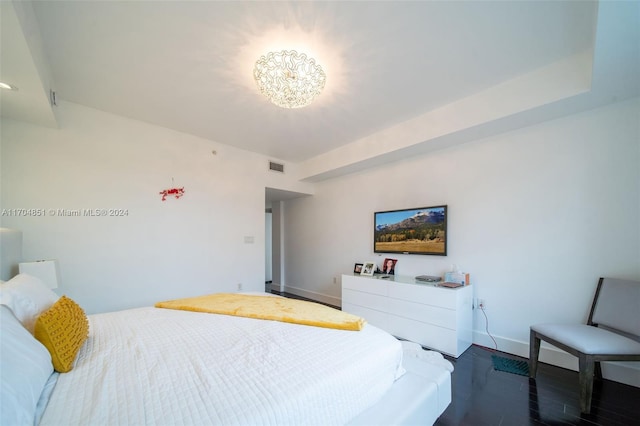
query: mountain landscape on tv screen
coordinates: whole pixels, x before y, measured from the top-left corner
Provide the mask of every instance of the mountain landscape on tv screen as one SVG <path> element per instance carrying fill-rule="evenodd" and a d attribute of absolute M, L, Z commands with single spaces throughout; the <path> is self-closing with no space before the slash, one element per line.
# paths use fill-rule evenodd
<path fill-rule="evenodd" d="M 441 210 L 437 211 L 419 211 L 412 216 L 397 223 L 393 224 L 378 225 L 377 230 L 395 231 L 401 229 L 411 229 L 415 228 L 421 224 L 436 224 L 443 223 L 445 219 L 444 211 Z"/>
<path fill-rule="evenodd" d="M 374 240 L 374 252 L 427 254 L 446 255 L 446 213 L 444 209 L 426 209 L 424 210 L 417 210 L 415 214 L 396 223 L 376 225 Z"/>

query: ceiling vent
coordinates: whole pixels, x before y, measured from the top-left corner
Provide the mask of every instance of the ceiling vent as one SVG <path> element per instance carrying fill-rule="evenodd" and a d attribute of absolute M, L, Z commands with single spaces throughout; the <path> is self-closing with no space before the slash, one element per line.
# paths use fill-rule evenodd
<path fill-rule="evenodd" d="M 277 172 L 284 173 L 284 165 L 270 161 L 269 164 L 269 170 L 275 171 Z"/>

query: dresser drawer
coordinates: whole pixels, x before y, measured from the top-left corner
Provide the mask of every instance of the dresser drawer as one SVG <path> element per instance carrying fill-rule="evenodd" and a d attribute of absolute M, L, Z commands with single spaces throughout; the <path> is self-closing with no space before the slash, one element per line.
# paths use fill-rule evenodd
<path fill-rule="evenodd" d="M 455 331 L 436 326 L 432 324 L 428 324 L 400 317 L 390 316 L 385 329 L 392 335 L 418 343 L 423 346 L 457 357 L 460 353 L 457 343 L 457 335 Z"/>
<path fill-rule="evenodd" d="M 342 311 L 364 318 L 368 323 L 376 327 L 386 330 L 386 325 L 388 321 L 388 314 L 384 312 L 379 311 L 365 307 L 348 303 L 343 303 Z"/>
<path fill-rule="evenodd" d="M 457 291 L 454 289 L 440 288 L 430 285 L 411 284 L 399 283 L 393 283 L 388 287 L 389 297 L 402 300 L 413 301 L 428 305 L 436 306 L 452 310 L 456 310 Z"/>
<path fill-rule="evenodd" d="M 380 280 L 364 277 L 343 275 L 342 284 L 343 289 L 350 289 L 362 292 L 376 294 L 384 296 L 387 296 L 388 292 L 388 282 Z"/>
<path fill-rule="evenodd" d="M 388 303 L 389 299 L 384 296 L 359 291 L 347 288 L 343 288 L 342 295 L 342 299 L 343 307 L 346 302 L 347 304 L 368 307 L 375 310 L 388 312 Z"/>
<path fill-rule="evenodd" d="M 390 298 L 386 298 L 388 312 L 389 312 L 401 317 L 426 323 L 435 325 L 447 329 L 456 330 L 457 326 L 457 316 L 456 311 L 435 306 L 425 305 L 420 302 L 413 302 Z"/>

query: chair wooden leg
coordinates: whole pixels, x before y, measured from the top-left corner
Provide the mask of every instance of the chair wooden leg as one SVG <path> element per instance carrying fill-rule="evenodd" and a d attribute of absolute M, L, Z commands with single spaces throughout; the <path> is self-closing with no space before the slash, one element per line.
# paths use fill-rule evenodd
<path fill-rule="evenodd" d="M 595 372 L 595 378 L 599 380 L 602 380 L 603 378 L 601 364 L 601 362 L 597 361 L 599 362 L 595 362 L 595 369 L 594 374 Z"/>
<path fill-rule="evenodd" d="M 592 356 L 581 354 L 579 356 L 579 375 L 580 397 L 580 408 L 582 413 L 587 414 L 591 413 L 590 412 L 593 387 L 594 369 L 594 360 Z"/>
<path fill-rule="evenodd" d="M 539 353 L 541 341 L 537 336 L 535 331 L 530 330 L 530 336 L 529 371 L 529 377 L 535 379 L 537 374 L 537 369 Z"/>

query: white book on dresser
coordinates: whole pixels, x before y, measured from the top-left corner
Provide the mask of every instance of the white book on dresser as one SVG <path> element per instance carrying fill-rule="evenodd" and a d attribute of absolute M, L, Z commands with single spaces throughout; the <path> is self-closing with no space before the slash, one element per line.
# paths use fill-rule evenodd
<path fill-rule="evenodd" d="M 423 346 L 458 358 L 472 344 L 472 301 L 473 293 L 470 285 L 456 288 L 440 287 L 437 283 L 417 282 L 414 277 L 400 276 L 392 276 L 385 278 L 346 274 L 342 278 L 342 310 L 363 317 L 371 324 L 388 332 L 397 337 L 418 343 Z"/>

